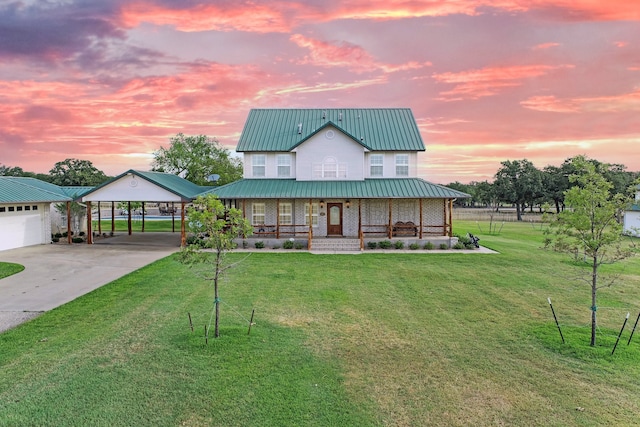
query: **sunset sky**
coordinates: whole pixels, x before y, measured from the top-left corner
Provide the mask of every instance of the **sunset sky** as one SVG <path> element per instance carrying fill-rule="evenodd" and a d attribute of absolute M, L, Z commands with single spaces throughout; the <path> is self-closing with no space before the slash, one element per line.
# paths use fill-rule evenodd
<path fill-rule="evenodd" d="M 604 162 L 625 164 L 632 171 L 640 171 L 640 1 L 634 0 L 465 0 L 440 1 L 352 0 L 342 1 L 226 0 L 216 1 L 166 0 L 0 0 L 0 163 L 34 172 L 48 172 L 56 162 L 69 158 L 88 160 L 111 176 L 131 168 L 149 171 L 153 151 L 167 145 L 170 137 L 178 133 L 216 137 L 226 148 L 234 149 L 250 108 L 411 107 L 428 150 L 420 158 L 420 177 L 438 183 L 492 180 L 502 160 L 530 159 L 536 166 L 557 165 L 580 153 Z"/>

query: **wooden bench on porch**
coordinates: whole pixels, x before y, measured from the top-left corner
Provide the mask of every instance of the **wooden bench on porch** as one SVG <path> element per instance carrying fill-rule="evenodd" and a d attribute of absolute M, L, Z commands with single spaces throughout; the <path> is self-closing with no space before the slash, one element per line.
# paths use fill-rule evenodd
<path fill-rule="evenodd" d="M 409 236 L 413 237 L 418 235 L 418 227 L 412 222 L 405 222 L 399 221 L 394 224 L 393 229 L 393 236 L 397 237 L 402 236 Z"/>

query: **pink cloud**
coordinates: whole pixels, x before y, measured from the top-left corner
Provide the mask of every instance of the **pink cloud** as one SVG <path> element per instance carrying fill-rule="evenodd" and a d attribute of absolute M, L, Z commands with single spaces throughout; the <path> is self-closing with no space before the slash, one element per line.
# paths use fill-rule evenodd
<path fill-rule="evenodd" d="M 300 47 L 305 48 L 309 51 L 309 55 L 298 61 L 299 64 L 309 64 L 322 67 L 344 67 L 356 72 L 369 72 L 379 70 L 388 73 L 422 68 L 431 65 L 430 63 L 421 63 L 413 61 L 398 65 L 381 63 L 376 61 L 374 57 L 361 47 L 347 42 L 330 43 L 323 41 L 306 37 L 299 34 L 295 34 L 290 37 L 290 40 Z"/>
<path fill-rule="evenodd" d="M 570 113 L 588 112 L 607 113 L 636 111 L 640 111 L 640 89 L 630 93 L 618 95 L 595 97 L 588 97 L 568 98 L 560 99 L 554 96 L 540 96 L 532 97 L 520 103 L 523 107 L 539 111 Z"/>
<path fill-rule="evenodd" d="M 544 50 L 560 46 L 560 43 L 549 42 L 549 43 L 538 44 L 531 49 L 535 50 Z"/>
<path fill-rule="evenodd" d="M 450 101 L 468 99 L 477 99 L 483 97 L 492 96 L 497 94 L 505 89 L 521 85 L 524 80 L 542 76 L 547 74 L 552 71 L 561 68 L 573 68 L 573 65 L 559 65 L 555 66 L 545 65 L 529 65 L 525 66 L 493 67 L 466 71 L 455 73 L 451 72 L 441 73 L 436 73 L 432 75 L 433 79 L 440 83 L 451 84 L 455 85 L 453 89 L 446 91 L 440 92 L 439 100 Z"/>

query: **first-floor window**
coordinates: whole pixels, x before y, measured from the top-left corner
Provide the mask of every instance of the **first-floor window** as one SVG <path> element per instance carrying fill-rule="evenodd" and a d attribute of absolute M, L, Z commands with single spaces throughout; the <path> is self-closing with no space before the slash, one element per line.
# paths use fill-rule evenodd
<path fill-rule="evenodd" d="M 312 226 L 318 226 L 318 203 L 312 203 L 311 206 L 311 210 Z M 309 203 L 305 203 L 305 225 L 308 226 L 309 224 L 310 205 Z"/>
<path fill-rule="evenodd" d="M 253 203 L 252 206 L 252 224 L 255 225 L 264 225 L 265 223 L 265 203 Z"/>
<path fill-rule="evenodd" d="M 292 207 L 292 203 L 279 203 L 279 225 L 293 225 Z"/>

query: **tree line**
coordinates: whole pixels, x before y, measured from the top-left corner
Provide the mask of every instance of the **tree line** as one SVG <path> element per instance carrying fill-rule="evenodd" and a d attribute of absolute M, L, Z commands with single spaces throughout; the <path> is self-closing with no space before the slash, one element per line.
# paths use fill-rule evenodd
<path fill-rule="evenodd" d="M 584 160 L 593 166 L 611 185 L 610 194 L 630 194 L 634 183 L 640 176 L 640 172 L 629 172 L 623 164 L 607 164 L 581 155 L 566 159 L 560 166 L 547 166 L 541 169 L 536 168 L 531 161 L 526 159 L 520 160 L 509 160 L 501 162 L 501 166 L 495 174 L 493 182 L 485 181 L 466 184 L 455 182 L 448 184 L 448 187 L 470 194 L 471 198 L 457 200 L 455 205 L 465 207 L 483 207 L 497 210 L 503 205 L 515 207 L 518 221 L 522 221 L 522 213 L 528 208 L 531 212 L 536 208 L 542 211 L 542 206 L 548 204 L 555 207 L 557 213 L 565 210 L 565 193 L 575 184 L 570 181 L 571 176 L 582 174 L 581 161 Z"/>
<path fill-rule="evenodd" d="M 153 153 L 152 170 L 179 175 L 195 184 L 203 186 L 212 185 L 224 185 L 242 178 L 243 167 L 240 159 L 233 156 L 229 150 L 221 146 L 217 140 L 204 135 L 192 136 L 186 136 L 181 133 L 169 139 L 170 143 L 168 148 L 161 147 Z M 0 176 L 30 177 L 61 186 L 97 186 L 112 178 L 94 166 L 91 161 L 69 158 L 55 164 L 48 174 L 25 171 L 20 166 L 9 166 L 0 164 Z"/>

